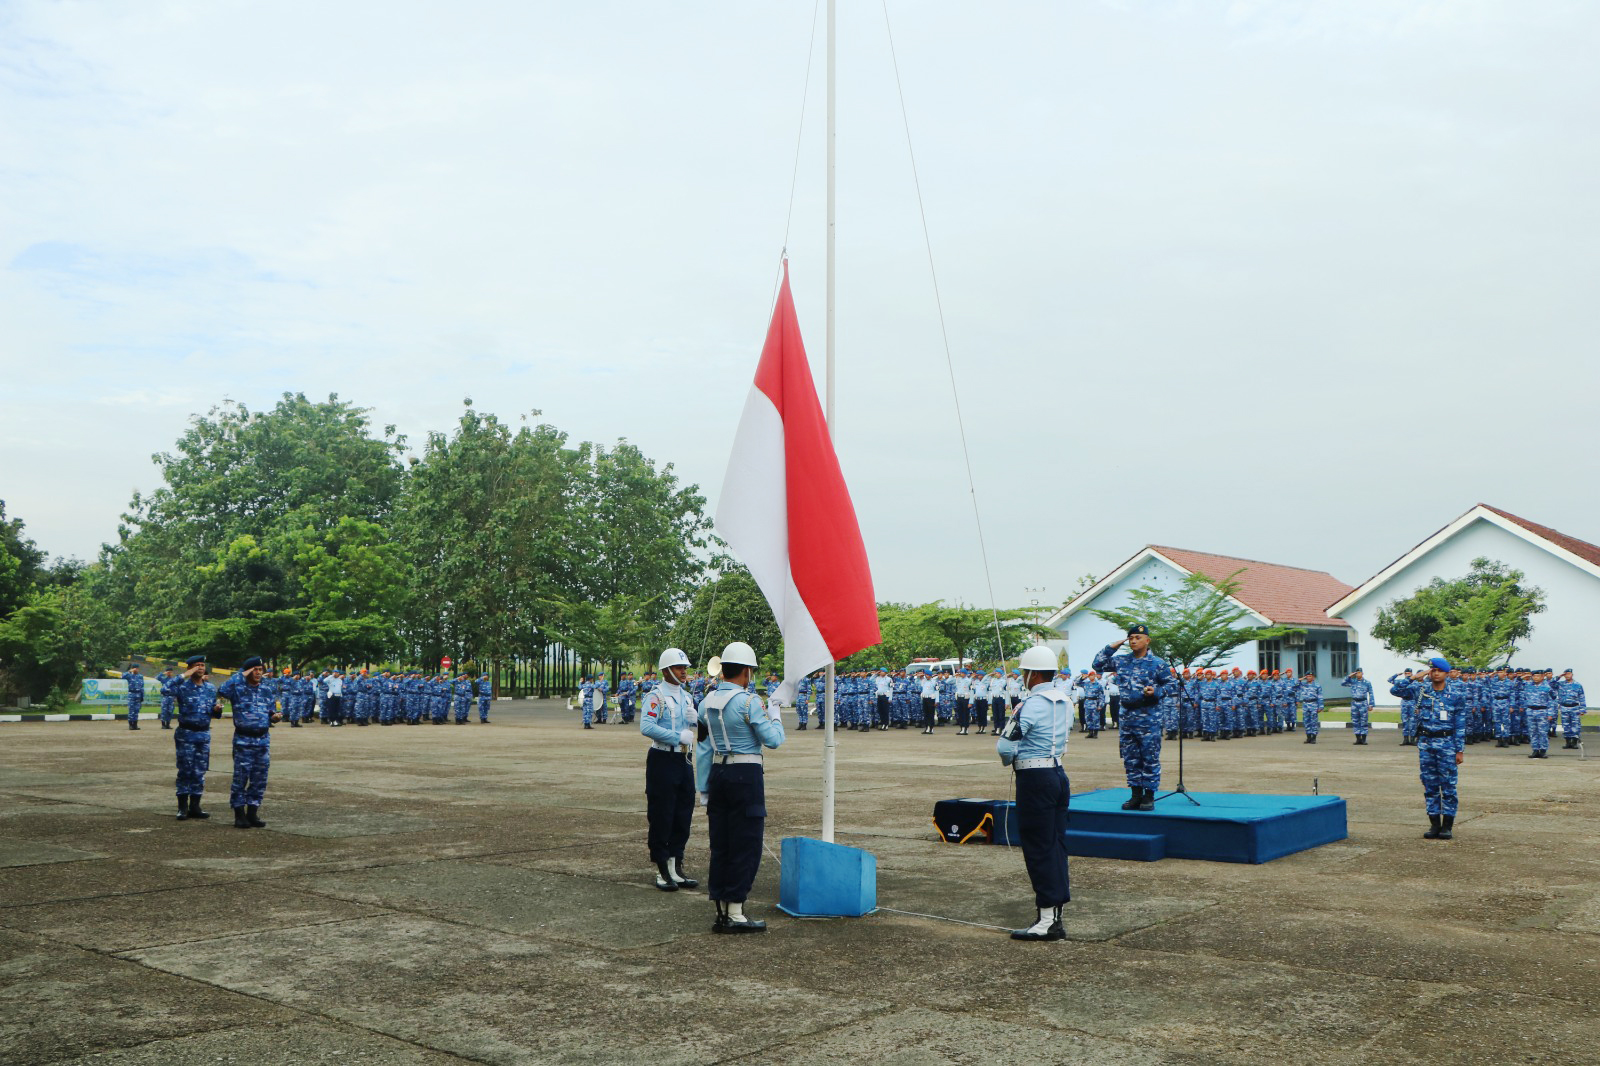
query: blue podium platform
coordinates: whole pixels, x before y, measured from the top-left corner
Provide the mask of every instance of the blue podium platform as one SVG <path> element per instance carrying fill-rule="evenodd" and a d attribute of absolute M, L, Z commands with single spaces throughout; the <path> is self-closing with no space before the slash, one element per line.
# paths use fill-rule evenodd
<path fill-rule="evenodd" d="M 1165 857 L 1259 864 L 1348 837 L 1346 801 L 1337 796 L 1296 796 L 1194 792 L 1195 805 L 1179 794 L 1157 801 L 1154 812 L 1132 812 L 1119 809 L 1130 793 L 1125 789 L 1107 789 L 1072 795 L 1069 818 L 1069 853 L 1103 854 L 1103 851 L 1074 852 L 1071 839 L 1075 833 L 1164 837 Z"/>

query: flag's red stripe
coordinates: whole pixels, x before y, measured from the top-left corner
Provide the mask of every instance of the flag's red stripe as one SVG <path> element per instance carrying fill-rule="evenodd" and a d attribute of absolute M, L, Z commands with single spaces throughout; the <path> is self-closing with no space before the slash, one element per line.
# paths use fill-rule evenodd
<path fill-rule="evenodd" d="M 794 583 L 835 660 L 876 644 L 881 640 L 870 570 L 855 511 L 826 424 L 806 356 L 786 271 L 755 379 L 756 386 L 770 399 L 784 423 L 788 528 L 790 568 Z"/>

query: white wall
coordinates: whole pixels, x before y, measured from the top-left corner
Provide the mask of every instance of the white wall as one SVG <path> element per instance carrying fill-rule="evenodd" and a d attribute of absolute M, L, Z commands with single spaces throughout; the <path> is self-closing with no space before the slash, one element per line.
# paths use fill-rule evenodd
<path fill-rule="evenodd" d="M 1060 628 L 1068 637 L 1068 668 L 1074 672 L 1092 668 L 1093 657 L 1107 645 L 1125 636 L 1124 630 L 1092 614 L 1086 609 L 1080 609 L 1066 620 Z M 1174 591 L 1182 584 L 1184 574 L 1155 558 L 1148 558 L 1084 606 L 1102 609 L 1121 609 L 1130 606 L 1132 591 L 1147 585 L 1166 593 Z M 1251 641 L 1233 651 L 1230 658 L 1218 668 L 1238 666 L 1245 670 L 1255 669 L 1258 661 L 1256 643 Z"/>
<path fill-rule="evenodd" d="M 1368 636 L 1379 610 L 1395 599 L 1404 598 L 1437 576 L 1449 580 L 1466 575 L 1473 559 L 1484 556 L 1526 573 L 1526 581 L 1545 590 L 1546 611 L 1533 617 L 1533 633 L 1514 658 L 1517 664 L 1558 670 L 1573 667 L 1576 679 L 1600 693 L 1600 664 L 1597 660 L 1593 636 L 1600 631 L 1600 579 L 1484 519 L 1478 519 L 1392 577 L 1341 616 L 1356 629 L 1362 668 L 1374 686 L 1377 705 L 1398 706 L 1398 698 L 1391 696 L 1382 680 L 1416 662 L 1389 653 L 1377 640 Z M 1337 678 L 1330 678 L 1323 688 L 1330 694 L 1344 694 Z"/>

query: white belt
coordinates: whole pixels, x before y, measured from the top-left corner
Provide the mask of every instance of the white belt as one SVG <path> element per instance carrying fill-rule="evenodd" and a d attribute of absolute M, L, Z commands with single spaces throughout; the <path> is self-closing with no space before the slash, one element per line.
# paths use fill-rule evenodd
<path fill-rule="evenodd" d="M 1056 757 L 1042 757 L 1016 760 L 1014 764 L 1015 768 L 1019 770 L 1052 767 L 1061 765 L 1060 759 Z"/>
<path fill-rule="evenodd" d="M 691 747 L 687 745 L 671 745 L 656 741 L 652 741 L 652 749 L 673 753 L 687 753 L 691 751 Z"/>
<path fill-rule="evenodd" d="M 763 756 L 759 754 L 718 754 L 714 759 L 720 765 L 737 764 L 753 764 L 760 765 L 763 761 Z"/>

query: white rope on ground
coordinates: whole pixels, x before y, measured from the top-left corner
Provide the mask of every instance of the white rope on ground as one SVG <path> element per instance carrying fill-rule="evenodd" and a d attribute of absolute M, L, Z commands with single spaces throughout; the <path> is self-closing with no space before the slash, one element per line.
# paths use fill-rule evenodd
<path fill-rule="evenodd" d="M 972 927 L 1009 933 L 1013 931 L 1008 927 L 1004 927 L 968 921 L 945 916 L 908 911 L 886 907 L 879 907 L 878 910 L 888 913 L 931 919 Z"/>
<path fill-rule="evenodd" d="M 882 0 L 882 8 L 910 162 L 946 362 L 956 413 L 959 437 L 963 453 L 983 567 L 991 603 L 991 610 L 997 642 L 997 652 L 1003 673 L 1006 660 L 1002 633 L 989 565 L 978 500 L 964 425 L 959 392 L 957 387 L 949 338 L 916 161 L 903 89 L 886 0 Z"/>

